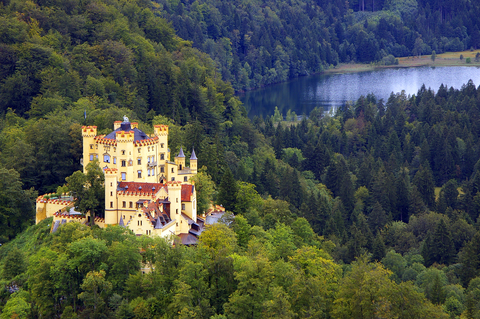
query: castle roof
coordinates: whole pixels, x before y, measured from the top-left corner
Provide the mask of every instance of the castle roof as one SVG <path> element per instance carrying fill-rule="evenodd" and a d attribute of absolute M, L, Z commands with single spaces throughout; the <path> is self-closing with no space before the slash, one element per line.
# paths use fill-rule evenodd
<path fill-rule="evenodd" d="M 194 185 L 188 184 L 182 184 L 181 194 L 181 198 L 182 202 L 189 202 L 191 201 L 191 197 L 193 193 L 194 189 Z"/>
<path fill-rule="evenodd" d="M 117 191 L 134 192 L 140 192 L 145 194 L 152 195 L 156 194 L 162 187 L 166 187 L 166 184 L 159 183 L 133 182 L 120 182 L 117 187 Z"/>
<path fill-rule="evenodd" d="M 161 188 L 165 188 L 168 194 L 168 184 L 159 183 L 133 182 L 119 182 L 117 186 L 117 191 L 123 192 L 136 193 L 141 193 L 145 195 L 155 195 Z M 194 185 L 188 184 L 181 184 L 181 202 L 191 202 L 191 197 L 194 191 Z M 169 203 L 169 201 L 162 201 L 162 203 Z"/>
<path fill-rule="evenodd" d="M 192 147 L 192 153 L 190 159 L 193 160 L 197 160 L 197 158 L 194 150 Z"/>
<path fill-rule="evenodd" d="M 180 237 L 182 244 L 188 246 L 197 244 L 198 240 L 199 239 L 195 236 L 189 233 L 182 233 L 178 235 Z"/>
<path fill-rule="evenodd" d="M 180 149 L 180 151 L 177 157 L 182 158 L 183 158 L 185 157 L 182 146 Z"/>
<path fill-rule="evenodd" d="M 130 122 L 122 122 L 120 126 L 120 127 L 108 134 L 103 138 L 107 139 L 116 140 L 116 133 L 120 131 L 124 131 L 128 132 L 129 131 L 133 131 L 134 135 L 134 140 L 135 142 L 140 141 L 151 139 L 147 134 L 137 128 L 132 128 Z"/>

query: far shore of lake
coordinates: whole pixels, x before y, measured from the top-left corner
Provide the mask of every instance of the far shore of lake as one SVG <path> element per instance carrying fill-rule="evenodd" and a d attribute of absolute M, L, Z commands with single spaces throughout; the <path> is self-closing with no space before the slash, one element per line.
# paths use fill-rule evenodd
<path fill-rule="evenodd" d="M 437 54 L 435 61 L 432 62 L 431 55 L 425 55 L 418 57 L 402 57 L 398 58 L 399 63 L 396 65 L 381 65 L 373 63 L 368 64 L 354 63 L 342 63 L 330 69 L 326 70 L 321 73 L 328 74 L 338 74 L 371 71 L 388 68 L 398 68 L 419 67 L 426 66 L 435 67 L 458 66 L 473 66 L 480 67 L 480 62 L 475 62 L 475 56 L 480 50 L 476 50 L 472 51 L 468 50 L 469 51 L 457 52 L 449 52 L 441 54 Z M 467 63 L 467 58 L 470 58 L 470 63 Z M 459 59 L 462 54 L 463 58 Z"/>

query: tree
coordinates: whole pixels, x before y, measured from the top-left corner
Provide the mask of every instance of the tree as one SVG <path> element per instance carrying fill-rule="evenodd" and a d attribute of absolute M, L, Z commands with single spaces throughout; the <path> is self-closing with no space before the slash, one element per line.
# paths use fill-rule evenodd
<path fill-rule="evenodd" d="M 471 280 L 479 275 L 480 263 L 480 257 L 479 259 L 480 251 L 480 233 L 476 232 L 471 241 L 468 242 L 459 253 L 459 261 L 462 266 L 460 276 L 464 286 L 467 286 Z"/>
<path fill-rule="evenodd" d="M 228 318 L 236 319 L 245 318 L 262 318 L 263 304 L 267 299 L 270 285 L 273 278 L 273 268 L 271 263 L 262 253 L 251 257 L 234 254 L 233 257 L 234 261 L 235 277 L 238 283 L 238 287 L 230 297 L 228 303 L 225 304 L 225 312 Z"/>
<path fill-rule="evenodd" d="M 199 169 L 197 174 L 191 178 L 192 182 L 194 183 L 197 194 L 197 211 L 201 213 L 206 212 L 212 203 L 213 195 L 215 191 L 215 184 L 207 173 L 206 170 L 208 169 L 204 166 Z"/>
<path fill-rule="evenodd" d="M 3 264 L 2 278 L 9 280 L 24 272 L 27 268 L 25 257 L 23 252 L 15 246 L 12 250 L 9 251 L 4 259 Z"/>
<path fill-rule="evenodd" d="M 381 232 L 378 232 L 373 243 L 372 252 L 372 258 L 371 256 L 372 261 L 380 261 L 384 258 L 386 254 L 386 250 L 384 241 L 380 233 Z"/>
<path fill-rule="evenodd" d="M 0 243 L 10 240 L 18 233 L 24 230 L 29 225 L 33 223 L 34 213 L 35 213 L 34 202 L 37 195 L 33 189 L 29 190 L 23 190 L 19 174 L 13 169 L 7 169 L 0 166 Z"/>
<path fill-rule="evenodd" d="M 426 162 L 422 165 L 421 165 L 413 180 L 414 185 L 416 186 L 418 190 L 421 195 L 423 201 L 430 209 L 434 209 L 435 199 L 435 195 L 434 190 L 435 184 L 432 172 L 428 163 Z"/>
<path fill-rule="evenodd" d="M 381 264 L 377 263 L 368 263 L 366 255 L 354 261 L 352 271 L 346 275 L 340 283 L 338 293 L 334 305 L 333 318 L 372 318 L 376 317 L 383 318 L 449 318 L 440 307 L 436 307 L 426 300 L 422 294 L 416 291 L 415 287 L 410 283 L 395 284 L 390 278 L 391 272 L 383 268 Z"/>
<path fill-rule="evenodd" d="M 237 195 L 238 189 L 237 184 L 231 171 L 228 166 L 222 178 L 222 180 L 219 189 L 218 195 L 217 202 L 225 207 L 226 210 L 233 212 L 235 211 L 235 207 L 237 200 Z"/>
<path fill-rule="evenodd" d="M 29 297 L 28 293 L 24 291 L 18 291 L 11 295 L 5 305 L 0 314 L 0 319 L 9 319 L 13 318 L 20 319 L 24 319 L 29 318 L 28 316 L 31 308 L 27 301 L 28 300 L 24 300 Z"/>
<path fill-rule="evenodd" d="M 98 159 L 94 159 L 94 161 L 88 163 L 86 167 L 87 173 L 85 174 L 80 171 L 76 171 L 70 176 L 66 178 L 68 184 L 68 188 L 75 200 L 75 208 L 81 212 L 86 213 L 90 212 L 90 225 L 93 226 L 94 224 L 95 217 L 104 217 L 104 200 L 105 196 L 104 179 L 104 174 L 99 165 Z"/>
<path fill-rule="evenodd" d="M 85 278 L 81 286 L 83 292 L 78 295 L 78 298 L 82 300 L 85 304 L 85 308 L 82 313 L 82 317 L 89 318 L 107 318 L 106 310 L 105 305 L 105 300 L 112 289 L 112 285 L 109 281 L 105 280 L 105 270 L 100 270 L 99 272 L 95 271 L 89 272 Z"/>

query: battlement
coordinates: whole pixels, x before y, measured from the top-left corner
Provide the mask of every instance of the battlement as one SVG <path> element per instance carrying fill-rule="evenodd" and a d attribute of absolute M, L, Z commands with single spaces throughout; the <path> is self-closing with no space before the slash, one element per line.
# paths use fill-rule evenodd
<path fill-rule="evenodd" d="M 166 125 L 154 125 L 154 134 L 157 136 L 167 136 L 168 134 L 168 126 Z"/>
<path fill-rule="evenodd" d="M 138 122 L 130 122 L 131 127 L 132 129 L 137 128 L 138 130 Z"/>
<path fill-rule="evenodd" d="M 177 188 L 175 187 L 181 188 L 182 182 L 180 181 L 169 181 L 165 183 L 170 187 L 172 187 Z"/>
<path fill-rule="evenodd" d="M 116 134 L 116 138 L 117 142 L 134 142 L 134 132 L 132 131 L 117 131 Z"/>
<path fill-rule="evenodd" d="M 145 140 L 135 141 L 134 144 L 135 147 L 143 146 L 147 146 L 154 145 L 158 143 L 158 136 L 155 136 Z"/>
<path fill-rule="evenodd" d="M 118 171 L 118 169 L 114 168 L 107 168 L 104 171 L 106 176 L 107 175 L 116 175 Z"/>
<path fill-rule="evenodd" d="M 97 134 L 97 126 L 82 126 L 82 136 L 85 137 L 95 137 Z"/>
<path fill-rule="evenodd" d="M 115 121 L 114 124 L 114 130 L 116 130 L 121 127 L 121 125 L 122 121 Z"/>

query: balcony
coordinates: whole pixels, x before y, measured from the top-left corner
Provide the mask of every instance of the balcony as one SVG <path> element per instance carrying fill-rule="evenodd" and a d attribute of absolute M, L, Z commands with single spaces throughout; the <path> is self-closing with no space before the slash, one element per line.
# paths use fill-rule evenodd
<path fill-rule="evenodd" d="M 155 161 L 151 162 L 149 162 L 147 163 L 147 167 L 153 167 L 157 166 L 157 162 Z"/>

